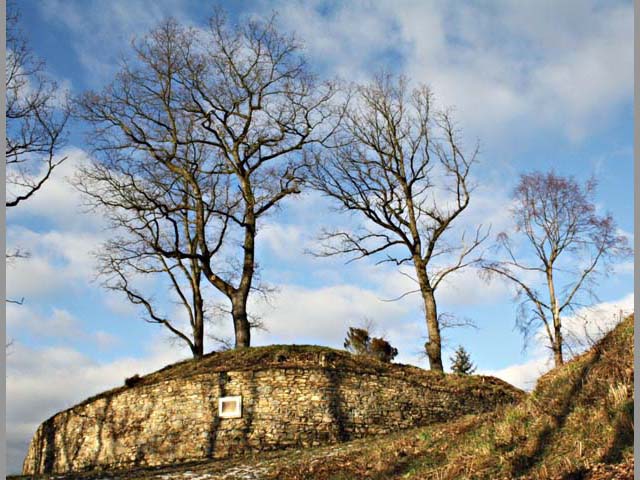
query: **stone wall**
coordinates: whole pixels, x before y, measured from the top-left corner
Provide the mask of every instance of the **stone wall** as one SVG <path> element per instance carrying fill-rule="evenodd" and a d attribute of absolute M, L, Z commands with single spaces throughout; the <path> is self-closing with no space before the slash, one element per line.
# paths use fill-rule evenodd
<path fill-rule="evenodd" d="M 25 474 L 63 472 L 105 468 L 112 469 L 159 465 L 230 456 L 245 452 L 320 445 L 371 435 L 375 435 L 453 418 L 463 414 L 487 411 L 502 403 L 513 402 L 521 393 L 500 380 L 487 377 L 464 377 L 427 372 L 414 367 L 392 366 L 345 365 L 323 354 L 301 366 L 294 364 L 263 364 L 237 370 L 233 369 L 193 373 L 112 391 L 56 415 L 40 425 L 32 441 L 23 468 Z M 242 395 L 242 418 L 219 418 L 218 413 L 218 397 Z M 344 352 L 328 355 L 340 359 Z"/>

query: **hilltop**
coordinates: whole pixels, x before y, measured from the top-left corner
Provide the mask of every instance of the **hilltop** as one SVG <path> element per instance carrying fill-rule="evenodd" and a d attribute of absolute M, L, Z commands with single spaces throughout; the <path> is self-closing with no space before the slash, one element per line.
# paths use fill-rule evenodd
<path fill-rule="evenodd" d="M 353 444 L 351 449 L 329 453 L 328 460 L 322 460 L 322 453 L 283 465 L 260 478 L 299 479 L 432 479 L 436 480 L 473 479 L 539 479 L 558 480 L 581 479 L 633 479 L 633 384 L 634 318 L 632 314 L 588 351 L 541 377 L 534 391 L 517 404 L 500 408 L 488 414 L 467 416 L 456 421 L 400 433 L 372 442 Z"/>
<path fill-rule="evenodd" d="M 351 450 L 331 456 L 329 461 L 320 461 L 319 455 L 291 465 L 284 465 L 277 474 L 260 478 L 299 479 L 422 479 L 446 480 L 479 479 L 537 479 L 558 480 L 581 479 L 633 479 L 633 423 L 634 395 L 633 384 L 634 318 L 632 314 L 586 352 L 541 377 L 534 391 L 517 404 L 502 407 L 488 414 L 470 415 L 455 421 L 400 433 L 379 441 L 354 446 Z"/>
<path fill-rule="evenodd" d="M 68 410 L 133 389 L 137 389 L 177 379 L 186 380 L 203 374 L 220 373 L 232 370 L 238 372 L 269 370 L 275 368 L 284 370 L 326 367 L 363 373 L 395 375 L 408 378 L 415 378 L 434 386 L 445 386 L 462 391 L 479 383 L 488 388 L 495 388 L 495 393 L 520 396 L 523 392 L 504 381 L 495 377 L 478 375 L 470 376 L 455 376 L 453 382 L 451 376 L 400 363 L 385 363 L 365 355 L 355 355 L 345 351 L 317 345 L 304 345 L 284 344 L 211 352 L 198 359 L 191 358 L 168 365 L 152 373 L 123 380 L 133 380 L 129 386 L 125 384 L 89 397 Z"/>
<path fill-rule="evenodd" d="M 126 471 L 182 465 L 245 456 L 257 458 L 270 452 L 342 444 L 361 438 L 373 438 L 430 424 L 454 421 L 464 415 L 485 413 L 520 400 L 525 393 L 499 379 L 485 376 L 462 376 L 424 370 L 413 366 L 385 363 L 369 357 L 318 346 L 276 345 L 215 353 L 170 365 L 149 375 L 128 377 L 122 386 L 103 392 L 51 417 L 41 424 L 32 439 L 23 467 L 24 474 L 59 474 Z"/>
<path fill-rule="evenodd" d="M 178 466 L 120 472 L 116 478 L 139 479 L 161 478 L 240 479 L 322 480 L 389 479 L 541 479 L 554 480 L 587 479 L 633 479 L 633 354 L 634 324 L 631 315 L 588 351 L 540 378 L 534 391 L 516 404 L 501 407 L 490 413 L 470 415 L 445 423 L 434 424 L 381 437 L 361 439 L 337 445 L 281 452 L 267 452 L 229 460 L 201 462 Z M 186 366 L 187 362 L 164 370 L 164 374 Z M 90 474 L 78 478 L 93 478 Z"/>

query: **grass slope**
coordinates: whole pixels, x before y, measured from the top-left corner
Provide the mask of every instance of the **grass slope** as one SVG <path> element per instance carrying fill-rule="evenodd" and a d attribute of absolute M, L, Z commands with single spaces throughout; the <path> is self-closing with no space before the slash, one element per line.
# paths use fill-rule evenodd
<path fill-rule="evenodd" d="M 271 452 L 222 461 L 212 461 L 169 467 L 116 473 L 112 478 L 133 479 L 204 479 L 354 480 L 359 479 L 392 480 L 536 479 L 545 480 L 621 480 L 633 478 L 633 316 L 626 319 L 587 352 L 541 377 L 534 391 L 518 403 L 487 414 L 466 416 L 455 421 L 405 431 L 382 437 L 361 439 L 342 444 L 306 450 Z M 74 478 L 95 478 L 90 474 L 82 474 Z"/>
<path fill-rule="evenodd" d="M 284 467 L 275 478 L 290 479 L 307 478 L 343 480 L 361 478 L 396 479 L 560 479 L 633 478 L 633 315 L 622 322 L 590 350 L 540 378 L 535 390 L 521 402 L 481 416 L 469 416 L 445 425 L 435 425 L 408 433 L 394 436 L 347 453 L 327 464 L 305 467 L 304 463 Z"/>

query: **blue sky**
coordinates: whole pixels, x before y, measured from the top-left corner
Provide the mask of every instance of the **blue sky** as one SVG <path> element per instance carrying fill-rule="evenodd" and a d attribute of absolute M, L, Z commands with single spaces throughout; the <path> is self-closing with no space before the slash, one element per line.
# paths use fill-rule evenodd
<path fill-rule="evenodd" d="M 364 82 L 382 67 L 431 86 L 440 105 L 455 106 L 455 115 L 468 143 L 480 140 L 481 156 L 474 177 L 479 186 L 460 227 L 491 223 L 494 233 L 509 226 L 508 197 L 520 172 L 549 169 L 584 180 L 595 174 L 599 182 L 597 201 L 600 212 L 611 211 L 623 233 L 633 235 L 633 154 L 632 150 L 633 2 L 563 1 L 455 2 L 398 1 L 394 2 L 282 1 L 222 2 L 233 20 L 248 15 L 263 17 L 276 10 L 281 28 L 296 33 L 305 45 L 305 53 L 320 75 Z M 7 365 L 7 420 L 9 471 L 17 471 L 36 426 L 51 414 L 101 390 L 120 384 L 129 375 L 148 372 L 189 354 L 158 327 L 144 322 L 124 298 L 104 290 L 94 281 L 93 252 L 108 236 L 103 218 L 82 212 L 80 197 L 66 181 L 80 163 L 90 161 L 86 126 L 72 124 L 66 162 L 36 198 L 8 212 L 7 244 L 30 250 L 31 257 L 7 267 L 7 296 L 26 299 L 24 306 L 7 306 L 7 336 L 14 339 Z M 399 361 L 427 366 L 419 354 L 426 332 L 417 297 L 390 304 L 379 300 L 397 295 L 407 285 L 395 270 L 366 261 L 345 265 L 343 260 L 316 259 L 303 253 L 314 246 L 320 228 L 352 221 L 335 215 L 327 202 L 311 191 L 286 201 L 281 210 L 263 223 L 258 239 L 262 279 L 279 289 L 270 305 L 251 303 L 254 311 L 261 314 L 269 331 L 255 333 L 255 344 L 284 343 L 317 343 L 340 348 L 347 328 L 369 317 L 400 351 Z M 213 6 L 194 0 L 35 1 L 21 0 L 22 24 L 34 51 L 47 62 L 47 71 L 72 94 L 102 87 L 114 76 L 120 56 L 128 54 L 130 38 L 144 34 L 168 14 L 189 25 L 203 26 Z M 523 353 L 521 336 L 514 329 L 515 306 L 510 287 L 500 282 L 485 285 L 471 269 L 444 286 L 438 295 L 439 309 L 474 320 L 479 329 L 448 330 L 444 364 L 457 344 L 465 345 L 481 372 L 494 374 L 527 388 L 546 366 L 547 352 L 535 343 Z M 630 310 L 633 304 L 632 261 L 616 265 L 616 274 L 598 284 L 601 313 L 595 317 L 609 319 L 619 308 Z M 224 318 L 211 332 L 224 335 L 231 333 Z"/>

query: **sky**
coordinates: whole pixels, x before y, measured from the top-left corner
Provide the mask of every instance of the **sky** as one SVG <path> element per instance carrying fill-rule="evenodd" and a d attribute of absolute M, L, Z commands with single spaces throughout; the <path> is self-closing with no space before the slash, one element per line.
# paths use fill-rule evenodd
<path fill-rule="evenodd" d="M 465 2 L 424 1 L 366 2 L 264 0 L 221 2 L 232 21 L 278 13 L 277 25 L 301 39 L 305 54 L 319 77 L 365 82 L 382 69 L 430 86 L 439 105 L 451 107 L 466 142 L 480 142 L 480 161 L 472 175 L 478 186 L 457 228 L 466 229 L 481 223 L 496 233 L 510 227 L 510 195 L 520 173 L 551 169 L 583 181 L 594 175 L 599 183 L 596 200 L 599 213 L 611 212 L 622 234 L 633 237 L 633 153 L 632 149 L 633 49 L 633 4 L 629 1 L 487 1 Z M 22 306 L 7 304 L 7 339 L 14 340 L 7 354 L 7 449 L 9 472 L 19 472 L 31 436 L 43 420 L 93 394 L 121 384 L 126 376 L 150 372 L 190 354 L 157 325 L 147 324 L 125 298 L 102 288 L 96 279 L 94 253 L 111 234 L 104 219 L 83 209 L 81 197 L 67 181 L 79 166 L 92 160 L 89 128 L 76 122 L 71 125 L 69 143 L 60 154 L 68 159 L 34 198 L 7 212 L 7 246 L 30 251 L 30 257 L 7 265 L 7 298 L 26 298 Z M 345 264 L 346 258 L 330 260 L 309 256 L 323 227 L 349 224 L 356 219 L 341 217 L 318 193 L 306 192 L 285 201 L 278 213 L 265 219 L 257 238 L 261 278 L 276 289 L 270 303 L 251 301 L 252 311 L 261 315 L 267 330 L 254 332 L 254 345 L 281 343 L 318 344 L 341 348 L 348 327 L 372 321 L 375 335 L 384 335 L 400 352 L 397 361 L 428 367 L 421 353 L 427 331 L 416 295 L 397 302 L 384 302 L 411 287 L 400 271 L 368 260 Z M 203 27 L 215 3 L 184 0 L 23 0 L 21 25 L 35 53 L 46 61 L 46 71 L 72 94 L 103 88 L 116 74 L 120 59 L 130 54 L 130 39 L 143 35 L 168 15 L 185 24 Z M 495 375 L 522 388 L 531 389 L 537 377 L 550 367 L 548 351 L 538 340 L 523 348 L 522 336 L 514 327 L 516 307 L 511 286 L 500 281 L 484 282 L 472 268 L 446 282 L 436 296 L 440 311 L 473 320 L 477 327 L 445 330 L 445 368 L 454 349 L 463 344 L 481 373 Z M 564 322 L 584 337 L 581 318 L 588 318 L 591 337 L 611 325 L 617 312 L 633 309 L 633 261 L 628 259 L 615 265 L 614 273 L 596 284 L 597 304 Z M 209 328 L 212 335 L 229 336 L 229 319 L 222 318 Z M 215 342 L 207 340 L 206 351 L 215 348 Z"/>

